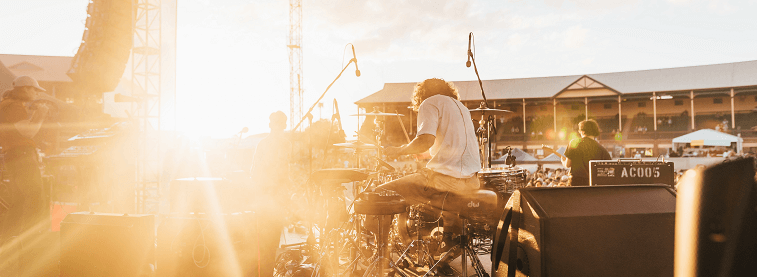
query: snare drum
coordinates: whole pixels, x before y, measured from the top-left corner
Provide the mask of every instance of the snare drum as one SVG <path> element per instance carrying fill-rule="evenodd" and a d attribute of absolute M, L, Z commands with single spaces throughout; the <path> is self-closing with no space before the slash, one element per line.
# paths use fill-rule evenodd
<path fill-rule="evenodd" d="M 526 186 L 527 170 L 519 167 L 509 167 L 511 168 L 493 169 L 484 169 L 478 173 L 479 180 L 483 184 L 482 189 L 486 189 L 494 191 L 500 196 L 512 194 L 515 190 Z"/>

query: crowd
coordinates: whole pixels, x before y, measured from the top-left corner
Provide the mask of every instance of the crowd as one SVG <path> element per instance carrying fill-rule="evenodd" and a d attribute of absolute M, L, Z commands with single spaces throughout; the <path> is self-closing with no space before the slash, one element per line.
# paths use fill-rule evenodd
<path fill-rule="evenodd" d="M 556 168 L 557 169 L 544 168 L 540 167 L 534 173 L 529 173 L 526 179 L 526 187 L 559 187 L 570 186 L 570 175 L 568 169 Z"/>

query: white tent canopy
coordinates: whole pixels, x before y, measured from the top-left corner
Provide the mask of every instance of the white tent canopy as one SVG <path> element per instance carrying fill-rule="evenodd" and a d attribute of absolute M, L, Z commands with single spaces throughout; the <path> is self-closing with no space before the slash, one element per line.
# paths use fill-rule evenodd
<path fill-rule="evenodd" d="M 736 143 L 736 149 L 738 153 L 742 152 L 743 137 L 735 136 L 710 129 L 702 129 L 682 136 L 676 137 L 671 141 L 675 144 L 683 144 L 688 143 L 692 146 L 731 146 L 732 143 Z"/>

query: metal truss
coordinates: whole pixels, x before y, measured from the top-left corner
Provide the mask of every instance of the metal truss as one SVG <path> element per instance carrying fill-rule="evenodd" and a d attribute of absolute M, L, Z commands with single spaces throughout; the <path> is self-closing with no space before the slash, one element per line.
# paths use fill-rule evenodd
<path fill-rule="evenodd" d="M 289 50 L 290 76 L 290 112 L 289 116 L 290 122 L 289 126 L 293 129 L 302 116 L 302 104 L 303 100 L 302 77 L 302 51 L 301 47 L 302 41 L 302 0 L 290 0 L 289 19 L 289 33 L 287 46 Z"/>
<path fill-rule="evenodd" d="M 161 73 L 162 69 L 161 58 L 161 0 L 133 0 L 137 7 L 133 18 L 133 32 L 134 36 L 132 52 L 132 96 L 138 98 L 139 102 L 132 105 L 130 115 L 139 128 L 139 133 L 137 155 L 135 193 L 135 213 L 157 213 L 159 208 L 161 179 L 161 151 L 160 147 L 161 133 Z"/>

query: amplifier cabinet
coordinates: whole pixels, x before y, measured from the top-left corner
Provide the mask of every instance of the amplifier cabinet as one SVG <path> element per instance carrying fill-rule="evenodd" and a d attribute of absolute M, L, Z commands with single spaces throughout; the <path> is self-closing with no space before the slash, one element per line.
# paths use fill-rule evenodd
<path fill-rule="evenodd" d="M 60 275 L 64 277 L 69 276 L 142 276 L 153 272 L 155 261 L 155 215 L 99 213 L 78 212 L 68 214 L 61 223 L 60 234 L 61 238 Z"/>
<path fill-rule="evenodd" d="M 526 188 L 517 190 L 509 199 L 497 228 L 492 253 L 493 264 L 492 273 L 496 276 L 568 277 L 607 276 L 673 276 L 673 271 L 676 194 L 667 187 L 659 185 L 634 185 L 630 186 L 619 186 Z"/>
<path fill-rule="evenodd" d="M 257 273 L 258 233 L 255 213 L 249 212 L 228 214 L 198 214 L 183 216 L 173 216 L 163 219 L 158 228 L 157 253 L 157 276 L 169 277 L 200 276 L 252 276 L 253 273 Z"/>

